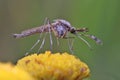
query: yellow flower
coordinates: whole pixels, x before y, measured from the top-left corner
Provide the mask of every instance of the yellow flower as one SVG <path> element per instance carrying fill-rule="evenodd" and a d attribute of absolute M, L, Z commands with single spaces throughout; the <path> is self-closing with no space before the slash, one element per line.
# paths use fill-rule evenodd
<path fill-rule="evenodd" d="M 11 63 L 0 63 L 0 80 L 36 80 L 34 79 L 26 72 L 22 70 L 17 68 L 18 67 L 14 67 Z"/>
<path fill-rule="evenodd" d="M 33 54 L 29 56 L 27 56 L 19 60 L 17 64 L 17 67 L 21 68 L 30 73 L 31 75 L 32 76 L 38 80 L 82 80 L 84 78 L 88 77 L 90 73 L 90 71 L 87 65 L 81 61 L 73 55 L 67 54 L 69 53 L 65 53 L 59 54 L 61 53 L 53 53 L 52 55 L 50 51 L 46 51 L 45 53 L 35 54 Z"/>

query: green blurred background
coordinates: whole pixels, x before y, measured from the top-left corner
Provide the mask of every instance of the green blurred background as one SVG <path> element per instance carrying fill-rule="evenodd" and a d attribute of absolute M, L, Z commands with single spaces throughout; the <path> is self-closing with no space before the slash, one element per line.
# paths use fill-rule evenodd
<path fill-rule="evenodd" d="M 19 59 L 24 56 L 25 52 L 31 48 L 31 47 L 35 42 L 38 38 L 39 34 L 25 38 L 21 39 L 14 39 L 12 36 L 13 33 L 19 33 L 23 30 L 34 27 L 42 25 L 44 22 L 45 17 L 47 17 L 51 20 L 55 19 L 60 18 L 68 20 L 71 24 L 77 28 L 82 27 L 88 27 L 89 29 L 88 35 L 89 34 L 93 34 L 100 38 L 103 42 L 103 46 L 96 45 L 95 42 L 87 38 L 86 39 L 91 45 L 91 46 L 95 49 L 91 50 L 82 41 L 76 38 L 75 37 L 74 48 L 74 54 L 80 58 L 80 59 L 88 64 L 91 70 L 91 75 L 89 79 L 92 80 L 120 80 L 120 35 L 119 37 L 120 31 L 120 0 L 0 0 L 0 61 L 10 61 L 14 63 Z M 57 44 L 56 46 L 56 41 L 54 40 L 54 48 L 53 52 L 62 52 L 66 51 L 69 52 L 67 42 L 66 40 L 59 40 L 62 42 L 58 49 Z M 49 50 L 49 40 L 47 40 L 45 45 L 41 51 L 42 52 L 46 51 L 44 50 Z M 32 51 L 33 52 L 37 51 L 37 50 L 39 46 Z"/>

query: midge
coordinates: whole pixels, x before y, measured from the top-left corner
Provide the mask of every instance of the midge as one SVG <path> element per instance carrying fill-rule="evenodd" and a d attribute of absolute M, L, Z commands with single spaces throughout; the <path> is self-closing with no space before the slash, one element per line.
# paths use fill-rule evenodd
<path fill-rule="evenodd" d="M 68 39 L 68 43 L 70 51 L 73 53 L 72 48 L 73 44 L 73 40 L 71 43 L 69 39 L 70 38 L 75 38 L 73 37 L 68 36 L 68 33 L 70 33 L 76 36 L 80 39 L 86 44 L 87 44 L 88 47 L 91 48 L 90 44 L 84 39 L 81 37 L 84 36 L 88 37 L 92 39 L 98 44 L 102 44 L 102 41 L 96 37 L 92 35 L 84 34 L 89 30 L 86 28 L 79 28 L 77 29 L 71 25 L 68 21 L 61 19 L 59 19 L 53 20 L 53 23 L 50 23 L 48 19 L 46 17 L 44 25 L 30 29 L 23 31 L 19 34 L 14 34 L 12 35 L 16 38 L 21 38 L 29 36 L 37 33 L 41 34 L 42 33 L 46 33 L 42 40 L 40 47 L 38 50 L 38 53 L 43 46 L 45 42 L 47 32 L 48 34 L 49 32 L 50 38 L 49 36 L 50 40 L 50 44 L 51 48 L 50 46 L 51 49 L 53 44 L 51 33 L 52 32 L 53 32 L 57 39 L 57 42 L 59 46 L 58 38 Z M 41 36 L 40 34 L 40 37 L 37 41 L 32 47 L 29 51 L 29 52 L 40 42 Z M 81 34 L 77 33 L 80 32 L 81 32 Z M 28 52 L 25 54 L 28 55 Z"/>

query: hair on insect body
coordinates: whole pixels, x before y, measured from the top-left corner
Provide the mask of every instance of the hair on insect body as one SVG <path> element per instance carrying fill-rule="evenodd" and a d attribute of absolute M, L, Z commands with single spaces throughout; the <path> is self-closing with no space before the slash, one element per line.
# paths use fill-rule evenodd
<path fill-rule="evenodd" d="M 102 44 L 102 41 L 93 35 L 83 34 L 84 33 L 88 32 L 88 29 L 86 28 L 79 28 L 77 29 L 71 25 L 68 21 L 61 19 L 57 19 L 52 21 L 54 22 L 50 23 L 48 19 L 46 17 L 44 24 L 44 25 L 37 27 L 22 31 L 20 34 L 14 34 L 12 35 L 16 38 L 21 38 L 25 37 L 38 33 L 40 34 L 40 37 L 39 38 L 29 51 L 29 52 L 28 52 L 24 55 L 28 55 L 28 53 L 40 42 L 41 38 L 41 34 L 44 33 L 45 33 L 45 35 L 42 40 L 41 44 L 38 50 L 38 52 L 41 50 L 45 42 L 47 32 L 48 34 L 49 32 L 50 38 L 49 36 L 50 40 L 50 48 L 52 49 L 53 42 L 52 39 L 51 33 L 53 32 L 55 36 L 57 39 L 57 44 L 59 45 L 58 39 L 60 38 L 67 39 L 68 39 L 68 43 L 70 51 L 71 51 L 72 54 L 73 52 L 72 48 L 73 46 L 73 41 L 71 42 L 70 43 L 69 38 L 75 38 L 73 37 L 68 36 L 68 33 L 70 33 L 76 36 L 80 39 L 86 44 L 87 44 L 88 47 L 91 48 L 91 45 L 83 38 L 81 37 L 84 36 L 88 37 L 93 40 L 98 44 Z M 81 34 L 78 33 L 81 32 Z"/>

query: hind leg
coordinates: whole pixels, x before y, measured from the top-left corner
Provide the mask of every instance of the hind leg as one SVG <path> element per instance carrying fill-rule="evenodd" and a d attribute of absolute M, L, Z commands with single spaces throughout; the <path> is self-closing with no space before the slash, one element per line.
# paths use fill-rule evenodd
<path fill-rule="evenodd" d="M 25 53 L 25 57 L 26 56 L 38 45 L 40 41 L 41 37 L 41 34 L 39 38 L 30 49 L 29 51 Z"/>
<path fill-rule="evenodd" d="M 47 32 L 46 32 L 41 44 L 38 50 L 38 54 L 40 51 L 43 47 L 45 43 Z M 50 27 L 48 27 L 50 36 L 50 49 L 52 45 L 53 44 L 52 39 Z M 48 18 L 45 18 L 44 25 L 48 24 L 49 25 L 50 24 Z"/>
<path fill-rule="evenodd" d="M 53 44 L 51 31 L 52 31 L 52 25 L 51 25 L 49 19 L 47 23 L 47 24 L 51 26 L 49 27 L 48 26 L 49 32 L 49 36 L 50 40 L 49 38 L 50 42 L 50 50 L 52 50 L 52 48 Z"/>
<path fill-rule="evenodd" d="M 41 39 L 41 34 L 44 30 L 44 29 L 43 27 L 41 31 L 42 31 L 40 34 L 39 38 L 38 39 L 30 49 L 29 51 L 25 53 L 25 56 L 29 54 L 39 43 Z M 45 18 L 44 25 L 46 24 L 46 20 Z M 41 44 L 42 45 L 43 45 L 44 39 L 43 40 Z"/>

